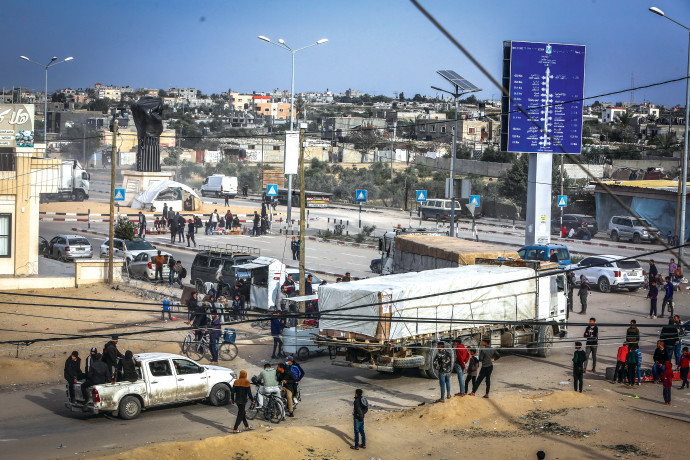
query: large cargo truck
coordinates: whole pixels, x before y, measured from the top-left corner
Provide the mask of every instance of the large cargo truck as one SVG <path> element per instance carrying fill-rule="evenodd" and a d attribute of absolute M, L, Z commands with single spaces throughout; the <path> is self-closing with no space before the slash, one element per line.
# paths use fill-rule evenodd
<path fill-rule="evenodd" d="M 440 232 L 425 230 L 396 229 L 386 233 L 379 239 L 380 258 L 372 260 L 370 267 L 373 272 L 385 275 L 443 268 L 455 267 L 474 264 L 477 258 L 496 259 L 500 258 L 511 259 L 520 259 L 516 250 L 506 248 L 504 249 L 491 244 L 459 239 L 447 236 Z"/>
<path fill-rule="evenodd" d="M 478 347 L 482 339 L 488 339 L 493 348 L 528 348 L 544 358 L 550 354 L 554 338 L 566 336 L 568 285 L 564 274 L 556 271 L 541 270 L 537 263 L 518 261 L 478 260 L 479 264 L 377 277 L 346 283 L 328 284 L 319 288 L 320 331 L 315 340 L 317 344 L 331 347 L 333 364 L 389 372 L 402 368 L 418 368 L 422 376 L 437 378 L 437 372 L 432 365 L 438 341 L 449 347 L 457 337 L 469 347 Z"/>
<path fill-rule="evenodd" d="M 83 201 L 89 197 L 89 185 L 90 176 L 77 160 L 63 160 L 59 168 L 58 187 L 57 193 L 44 193 L 40 194 L 40 202 L 57 201 Z"/>

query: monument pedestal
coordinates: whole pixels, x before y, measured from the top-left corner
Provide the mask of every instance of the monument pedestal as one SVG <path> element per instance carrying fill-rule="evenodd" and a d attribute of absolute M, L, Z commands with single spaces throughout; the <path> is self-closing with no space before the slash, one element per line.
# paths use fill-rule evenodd
<path fill-rule="evenodd" d="M 140 192 L 149 188 L 152 183 L 165 180 L 173 180 L 174 172 L 163 171 L 159 172 L 126 171 L 125 171 L 123 171 L 123 183 L 122 187 L 126 191 L 125 196 L 126 200 L 122 204 L 126 206 L 131 206 L 134 197 Z"/>

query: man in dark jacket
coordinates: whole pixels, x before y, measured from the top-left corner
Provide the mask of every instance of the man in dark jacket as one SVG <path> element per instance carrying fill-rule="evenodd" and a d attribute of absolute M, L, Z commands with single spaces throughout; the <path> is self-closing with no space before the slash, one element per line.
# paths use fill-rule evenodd
<path fill-rule="evenodd" d="M 140 211 L 139 210 L 138 217 L 139 230 L 138 234 L 139 238 L 140 238 L 144 239 L 146 234 L 146 225 L 147 227 L 146 216 Z"/>
<path fill-rule="evenodd" d="M 261 234 L 260 225 L 260 217 L 256 210 L 255 212 L 254 210 L 253 223 L 253 236 L 258 236 Z"/>
<path fill-rule="evenodd" d="M 286 287 L 286 292 L 288 297 L 292 297 L 296 295 L 295 284 L 292 274 L 288 274 L 286 280 L 283 285 Z"/>
<path fill-rule="evenodd" d="M 203 335 L 202 329 L 205 328 L 208 323 L 208 319 L 205 306 L 202 302 L 201 305 L 198 304 L 194 312 L 194 316 L 192 321 L 192 325 L 194 329 L 195 339 L 196 341 L 200 341 Z"/>
<path fill-rule="evenodd" d="M 276 359 L 280 357 L 284 357 L 283 349 L 282 332 L 285 327 L 285 321 L 281 317 L 280 313 L 275 313 L 274 317 L 271 321 L 271 333 L 274 342 L 273 345 L 272 359 Z"/>
<path fill-rule="evenodd" d="M 190 242 L 194 243 L 194 247 L 196 247 L 195 237 L 195 233 L 196 229 L 194 219 L 190 219 L 187 226 L 187 247 L 190 247 Z"/>
<path fill-rule="evenodd" d="M 654 260 L 650 260 L 649 263 L 648 279 L 651 281 L 653 279 L 657 279 L 658 275 L 658 270 L 655 264 Z"/>
<path fill-rule="evenodd" d="M 663 341 L 659 340 L 657 343 L 657 347 L 654 352 L 653 357 L 654 363 L 652 369 L 654 381 L 658 381 L 657 380 L 661 381 L 661 376 L 662 376 L 665 364 L 669 359 L 668 351 L 666 349 Z"/>
<path fill-rule="evenodd" d="M 164 203 L 163 209 L 162 212 L 162 218 L 165 220 L 167 220 L 168 216 L 168 207 L 167 203 Z"/>
<path fill-rule="evenodd" d="M 635 343 L 639 342 L 640 336 L 640 332 L 637 326 L 636 325 L 636 319 L 635 321 L 634 319 L 630 321 L 630 327 L 627 329 L 626 334 L 626 343 Z"/>
<path fill-rule="evenodd" d="M 102 360 L 103 356 L 101 354 L 97 354 L 95 359 L 85 381 L 82 385 L 82 391 L 85 402 L 88 402 L 88 388 L 94 385 L 109 383 L 112 379 L 112 375 L 110 367 Z"/>
<path fill-rule="evenodd" d="M 480 370 L 478 378 L 473 387 L 471 394 L 471 397 L 475 395 L 476 391 L 481 383 L 486 377 L 486 393 L 483 398 L 489 398 L 491 380 L 491 376 L 493 369 L 493 364 L 500 356 L 497 350 L 490 347 L 489 339 L 484 338 L 482 341 L 484 347 L 479 349 L 479 353 L 478 356 L 482 366 Z"/>
<path fill-rule="evenodd" d="M 574 355 L 572 359 L 573 365 L 573 372 L 574 390 L 577 391 L 582 392 L 583 384 L 583 380 L 584 368 L 587 358 L 585 352 L 581 348 L 583 344 L 579 341 L 575 343 L 575 350 Z"/>
<path fill-rule="evenodd" d="M 569 312 L 574 312 L 574 301 L 573 303 L 574 292 L 576 285 L 576 279 L 575 275 L 573 271 L 568 271 L 566 278 L 568 286 L 568 298 L 567 303 Z"/>
<path fill-rule="evenodd" d="M 670 317 L 673 317 L 674 313 L 673 302 L 673 296 L 675 288 L 671 281 L 671 277 L 667 276 L 665 279 L 666 282 L 665 287 L 665 294 L 662 303 L 660 315 L 659 317 L 663 317 L 666 306 L 668 306 L 668 312 Z"/>
<path fill-rule="evenodd" d="M 184 239 L 185 227 L 186 221 L 184 217 L 178 213 L 176 216 L 178 225 L 178 242 L 184 242 L 185 238 Z"/>
<path fill-rule="evenodd" d="M 596 320 L 593 316 L 589 321 L 590 325 L 586 328 L 583 336 L 586 338 L 586 355 L 587 359 L 584 365 L 584 372 L 587 373 L 587 361 L 591 353 L 593 363 L 591 372 L 595 372 L 596 368 L 596 357 L 598 345 L 598 326 L 596 326 Z"/>
<path fill-rule="evenodd" d="M 294 417 L 293 410 L 293 397 L 296 393 L 296 380 L 294 374 L 288 369 L 287 364 L 281 363 L 277 365 L 277 377 L 279 382 L 281 382 L 286 393 L 286 398 L 288 406 L 288 417 Z"/>
<path fill-rule="evenodd" d="M 78 380 L 82 375 L 80 364 L 81 361 L 78 355 L 78 351 L 73 351 L 71 355 L 67 359 L 65 363 L 64 370 L 64 377 L 67 383 L 70 402 L 75 402 L 74 388 L 73 384 L 77 383 Z"/>
<path fill-rule="evenodd" d="M 353 407 L 354 429 L 354 445 L 350 448 L 356 450 L 366 448 L 366 440 L 364 428 L 364 419 L 369 406 L 363 402 L 363 391 L 360 389 L 356 389 Z M 361 434 L 361 444 L 359 444 L 359 437 Z"/>
<path fill-rule="evenodd" d="M 440 386 L 441 396 L 437 401 L 443 403 L 445 399 L 450 399 L 451 395 L 450 384 L 450 375 L 452 371 L 452 355 L 446 350 L 443 342 L 439 341 L 437 344 L 437 350 L 436 355 L 433 360 L 433 366 L 438 372 L 438 377 Z"/>
<path fill-rule="evenodd" d="M 85 362 L 84 374 L 87 375 L 91 367 L 97 353 L 98 352 L 96 347 L 92 347 L 89 356 L 88 355 L 86 359 Z"/>
<path fill-rule="evenodd" d="M 104 363 L 108 365 L 110 370 L 111 375 L 116 376 L 115 372 L 118 364 L 118 359 L 124 358 L 124 355 L 118 350 L 117 346 L 118 340 L 118 336 L 114 335 L 111 339 L 105 346 L 103 350 L 103 359 Z"/>

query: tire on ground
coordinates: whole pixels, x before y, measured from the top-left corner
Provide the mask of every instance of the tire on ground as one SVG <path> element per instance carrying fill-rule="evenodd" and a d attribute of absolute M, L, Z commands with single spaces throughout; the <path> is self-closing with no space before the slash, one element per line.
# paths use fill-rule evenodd
<path fill-rule="evenodd" d="M 419 355 L 403 358 L 398 358 L 394 359 L 392 364 L 394 368 L 417 368 L 425 364 L 425 360 L 424 356 Z"/>
<path fill-rule="evenodd" d="M 547 324 L 539 326 L 538 336 L 537 355 L 540 357 L 547 357 L 552 353 L 553 339 L 554 335 L 553 332 L 553 328 L 550 324 Z"/>
<path fill-rule="evenodd" d="M 209 402 L 214 406 L 222 406 L 226 405 L 230 402 L 231 396 L 230 388 L 226 384 L 222 383 L 217 383 L 211 390 L 209 397 Z"/>
<path fill-rule="evenodd" d="M 438 341 L 435 341 L 430 344 L 431 348 L 424 354 L 425 360 L 425 367 L 428 378 L 433 379 L 438 379 L 438 370 L 433 367 L 433 361 L 437 353 L 437 347 Z M 451 358 L 451 370 L 454 366 L 455 362 L 455 353 L 451 350 L 449 351 Z M 446 350 L 450 349 L 451 345 L 448 341 L 440 341 L 443 342 Z"/>

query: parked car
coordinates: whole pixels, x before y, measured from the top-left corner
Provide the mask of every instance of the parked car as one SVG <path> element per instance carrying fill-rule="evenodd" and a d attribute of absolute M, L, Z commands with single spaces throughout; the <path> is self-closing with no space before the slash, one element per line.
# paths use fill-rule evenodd
<path fill-rule="evenodd" d="M 288 275 L 292 275 L 295 282 L 295 292 L 299 292 L 299 268 L 286 268 L 285 272 L 287 277 Z M 312 282 L 312 286 L 315 293 L 317 288 L 322 281 L 319 277 L 310 272 L 305 270 L 305 278 L 311 274 L 313 278 Z"/>
<path fill-rule="evenodd" d="M 577 230 L 584 227 L 588 228 L 592 238 L 593 238 L 598 231 L 598 223 L 594 217 L 582 214 L 564 214 L 562 224 L 566 227 L 566 231 L 570 232 L 571 228 Z M 560 235 L 561 225 L 560 217 L 552 219 L 551 229 L 552 227 L 552 233 Z"/>
<path fill-rule="evenodd" d="M 137 255 L 144 251 L 156 250 L 155 246 L 145 240 L 136 238 L 133 240 L 123 240 L 115 237 L 113 243 L 114 253 L 114 257 L 125 257 L 131 263 Z M 109 240 L 105 240 L 100 247 L 100 255 L 103 257 L 107 257 L 109 252 Z"/>
<path fill-rule="evenodd" d="M 580 275 L 584 276 L 591 285 L 595 285 L 601 292 L 610 292 L 615 289 L 621 289 L 626 288 L 631 291 L 635 291 L 645 285 L 645 274 L 643 269 L 639 262 L 633 259 L 621 260 L 624 257 L 613 255 L 602 255 L 598 256 L 591 256 L 584 259 L 577 264 L 570 265 L 567 269 L 575 269 L 576 279 L 579 285 Z"/>
<path fill-rule="evenodd" d="M 251 247 L 231 245 L 227 245 L 226 248 L 212 248 L 200 250 L 196 256 L 192 264 L 190 274 L 190 282 L 193 282 L 199 292 L 204 292 L 204 283 L 210 282 L 215 283 L 217 270 L 222 264 L 222 277 L 224 282 L 232 286 L 241 279 L 246 280 L 250 279 L 251 275 L 249 271 L 235 268 L 232 266 L 243 264 L 251 261 L 257 258 L 260 254 L 260 249 Z"/>
<path fill-rule="evenodd" d="M 81 389 L 82 381 L 70 384 L 74 386 L 75 402 L 69 401 L 69 391 L 64 405 L 70 410 L 94 413 L 117 413 L 122 419 L 129 420 L 138 417 L 142 409 L 158 406 L 206 400 L 215 406 L 227 405 L 231 399 L 231 387 L 236 378 L 235 371 L 223 367 L 207 365 L 200 365 L 182 356 L 168 353 L 143 353 L 134 355 L 138 377 L 134 382 L 124 381 L 95 385 L 90 388 L 84 401 Z"/>
<path fill-rule="evenodd" d="M 200 189 L 202 196 L 217 196 L 215 197 L 227 196 L 230 198 L 234 198 L 237 194 L 237 190 L 238 186 L 237 177 L 231 176 L 226 176 L 222 174 L 215 174 L 211 176 L 208 176 L 204 181 Z"/>
<path fill-rule="evenodd" d="M 128 264 L 129 272 L 131 277 L 141 279 L 146 279 L 150 281 L 155 280 L 155 265 L 153 261 L 157 254 L 158 250 L 148 250 L 140 253 Z M 169 273 L 168 260 L 172 255 L 166 252 L 161 252 L 161 254 L 164 258 L 164 263 L 162 272 L 164 280 L 167 280 Z"/>
<path fill-rule="evenodd" d="M 550 253 L 551 249 L 555 250 L 557 256 L 559 261 L 559 267 L 563 267 L 571 264 L 571 255 L 568 248 L 564 245 L 552 244 L 546 245 L 530 245 L 522 247 L 518 250 L 518 254 L 522 260 L 537 261 L 550 261 Z"/>
<path fill-rule="evenodd" d="M 89 241 L 84 236 L 76 235 L 57 235 L 50 240 L 47 251 L 48 255 L 61 261 L 73 260 L 79 258 L 91 258 L 93 255 L 93 249 Z"/>
<path fill-rule="evenodd" d="M 629 216 L 613 216 L 610 221 L 607 231 L 612 241 L 629 240 L 636 244 L 642 241 L 652 242 L 660 238 L 660 230 L 652 226 L 649 222 L 642 218 L 638 218 Z M 651 232 L 646 229 L 650 228 Z"/>

